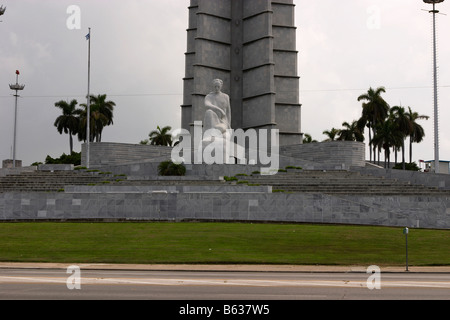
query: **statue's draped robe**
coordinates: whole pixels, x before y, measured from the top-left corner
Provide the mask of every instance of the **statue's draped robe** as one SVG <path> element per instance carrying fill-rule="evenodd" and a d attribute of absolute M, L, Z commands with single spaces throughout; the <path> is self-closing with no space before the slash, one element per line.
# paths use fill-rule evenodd
<path fill-rule="evenodd" d="M 205 99 L 205 107 L 206 109 L 204 121 L 204 130 L 213 129 L 217 129 L 224 133 L 225 133 L 227 129 L 231 129 L 231 112 L 229 96 L 221 92 L 217 93 L 214 92 L 207 95 Z M 219 111 L 222 109 L 223 113 Z"/>

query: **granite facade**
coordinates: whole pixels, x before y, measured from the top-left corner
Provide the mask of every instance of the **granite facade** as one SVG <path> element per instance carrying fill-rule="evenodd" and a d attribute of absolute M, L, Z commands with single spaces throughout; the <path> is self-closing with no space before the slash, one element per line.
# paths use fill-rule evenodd
<path fill-rule="evenodd" d="M 224 82 L 223 91 L 230 96 L 232 118 L 231 125 L 233 129 L 263 128 L 280 130 L 280 145 L 302 143 L 301 124 L 301 106 L 299 102 L 299 80 L 297 64 L 295 13 L 294 0 L 273 1 L 266 0 L 191 0 L 189 8 L 189 25 L 187 31 L 186 69 L 184 80 L 184 95 L 182 109 L 182 129 L 191 130 L 195 121 L 202 121 L 205 111 L 203 99 L 211 90 L 212 79 L 221 78 Z"/>
<path fill-rule="evenodd" d="M 94 143 L 90 145 L 90 167 L 112 172 L 116 174 L 125 174 L 129 176 L 156 176 L 158 163 L 171 158 L 172 147 L 147 146 L 119 143 Z M 338 169 L 361 168 L 365 166 L 365 144 L 353 141 L 334 141 L 308 144 L 295 144 L 280 147 L 279 166 L 283 168 L 290 165 L 302 167 L 306 169 Z M 197 165 L 186 165 L 188 176 L 212 176 L 216 177 L 223 176 L 232 176 L 239 173 L 250 173 L 254 171 L 261 171 L 261 165 L 211 165 L 199 164 Z M 82 165 L 85 165 L 86 151 L 86 145 L 82 144 Z M 289 117 L 289 112 L 284 112 L 279 108 L 280 118 Z M 0 169 L 0 175 L 14 173 L 9 169 Z"/>
<path fill-rule="evenodd" d="M 324 223 L 391 226 L 417 228 L 433 228 L 450 229 L 450 198 L 445 196 L 392 196 L 388 197 L 366 196 L 335 196 L 320 194 L 301 193 L 293 194 L 283 193 L 251 192 L 239 190 L 239 192 L 210 193 L 206 192 L 125 192 L 117 193 L 113 192 L 91 193 L 76 192 L 52 193 L 0 193 L 0 219 L 5 221 L 18 220 L 83 220 L 87 219 L 114 220 L 174 221 L 193 220 L 244 221 L 315 223 Z"/>

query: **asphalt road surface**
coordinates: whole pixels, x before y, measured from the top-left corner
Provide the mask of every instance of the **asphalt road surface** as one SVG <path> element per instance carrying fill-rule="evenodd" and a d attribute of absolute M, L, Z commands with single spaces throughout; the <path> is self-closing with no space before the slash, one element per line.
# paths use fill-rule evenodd
<path fill-rule="evenodd" d="M 241 301 L 299 300 L 450 300 L 450 273 L 389 273 L 369 274 L 361 272 L 344 273 L 340 272 L 257 272 L 177 271 L 104 270 L 85 270 L 84 269 L 0 269 L 0 299 L 5 300 L 151 300 L 188 300 Z"/>

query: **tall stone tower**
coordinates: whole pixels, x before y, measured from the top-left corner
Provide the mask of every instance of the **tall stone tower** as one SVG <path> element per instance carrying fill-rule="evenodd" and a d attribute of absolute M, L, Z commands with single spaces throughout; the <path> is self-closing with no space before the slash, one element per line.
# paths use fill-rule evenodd
<path fill-rule="evenodd" d="M 182 129 L 192 130 L 194 121 L 202 121 L 205 113 L 204 98 L 212 90 L 211 83 L 213 79 L 220 78 L 224 81 L 223 91 L 230 96 L 232 124 L 232 129 L 280 129 L 280 145 L 298 144 L 302 142 L 301 123 L 301 106 L 299 102 L 299 78 L 297 70 L 296 32 L 293 0 L 191 0 L 189 8 L 189 26 L 187 30 L 187 39 L 186 66 L 184 82 L 184 95 L 182 109 Z"/>

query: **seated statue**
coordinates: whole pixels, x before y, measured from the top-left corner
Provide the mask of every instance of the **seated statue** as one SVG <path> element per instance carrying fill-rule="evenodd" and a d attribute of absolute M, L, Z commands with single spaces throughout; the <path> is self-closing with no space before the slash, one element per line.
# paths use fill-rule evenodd
<path fill-rule="evenodd" d="M 224 134 L 226 133 L 226 130 L 231 129 L 231 114 L 230 101 L 229 96 L 221 91 L 223 85 L 223 81 L 219 79 L 213 80 L 214 91 L 208 94 L 205 99 L 205 106 L 206 110 L 204 120 L 204 130 L 217 129 Z"/>

